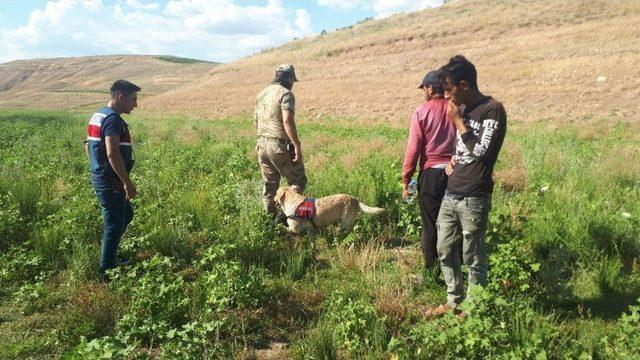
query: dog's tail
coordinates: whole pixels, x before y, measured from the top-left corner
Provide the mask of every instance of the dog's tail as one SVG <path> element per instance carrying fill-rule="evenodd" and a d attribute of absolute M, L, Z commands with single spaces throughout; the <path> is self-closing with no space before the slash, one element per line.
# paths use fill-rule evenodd
<path fill-rule="evenodd" d="M 359 202 L 359 206 L 362 211 L 367 214 L 374 215 L 378 215 L 384 213 L 386 210 L 384 208 L 374 207 L 367 206 L 367 205 L 361 202 Z"/>

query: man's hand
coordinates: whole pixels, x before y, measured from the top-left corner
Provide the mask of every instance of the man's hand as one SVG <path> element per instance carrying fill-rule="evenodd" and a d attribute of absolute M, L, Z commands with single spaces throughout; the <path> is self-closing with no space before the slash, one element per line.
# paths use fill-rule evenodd
<path fill-rule="evenodd" d="M 300 143 L 295 144 L 294 142 L 294 150 L 295 154 L 292 161 L 295 163 L 299 163 L 302 162 L 302 158 L 301 145 Z"/>
<path fill-rule="evenodd" d="M 302 157 L 301 146 L 299 138 L 298 138 L 296 126 L 294 120 L 294 113 L 288 110 L 282 110 L 283 119 L 283 123 L 284 129 L 287 135 L 289 140 L 294 146 L 294 150 L 293 163 L 302 163 Z"/>
<path fill-rule="evenodd" d="M 126 198 L 127 200 L 131 200 L 133 198 L 137 195 L 137 190 L 135 186 L 132 182 L 127 182 L 129 183 L 124 183 L 124 189 L 126 194 Z"/>
<path fill-rule="evenodd" d="M 452 157 L 449 163 L 446 165 L 445 170 L 446 175 L 450 177 L 453 172 L 453 169 L 456 163 L 455 161 L 455 157 Z"/>
<path fill-rule="evenodd" d="M 458 105 L 457 105 L 452 101 L 450 99 L 448 103 L 447 114 L 450 119 L 461 135 L 462 134 L 469 130 L 467 129 L 463 119 L 462 113 Z"/>
<path fill-rule="evenodd" d="M 408 191 L 408 184 L 404 182 L 402 184 L 402 196 L 405 201 L 411 194 Z"/>
<path fill-rule="evenodd" d="M 129 200 L 137 195 L 137 189 L 131 180 L 127 171 L 121 154 L 119 150 L 119 138 L 118 134 L 113 136 L 106 136 L 105 140 L 107 157 L 110 164 L 113 169 L 122 182 L 126 193 L 126 199 Z"/>

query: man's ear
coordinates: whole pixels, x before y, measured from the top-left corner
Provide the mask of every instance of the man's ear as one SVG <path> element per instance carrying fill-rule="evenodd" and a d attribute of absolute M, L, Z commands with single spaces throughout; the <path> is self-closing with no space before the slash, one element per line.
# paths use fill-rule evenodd
<path fill-rule="evenodd" d="M 458 86 L 459 87 L 464 91 L 466 92 L 470 87 L 469 88 L 469 83 L 465 80 L 461 80 Z"/>

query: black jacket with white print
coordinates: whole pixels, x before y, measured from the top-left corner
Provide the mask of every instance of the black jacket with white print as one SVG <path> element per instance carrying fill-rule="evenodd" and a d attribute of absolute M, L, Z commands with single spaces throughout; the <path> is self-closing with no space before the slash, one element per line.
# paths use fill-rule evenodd
<path fill-rule="evenodd" d="M 461 136 L 458 131 L 457 135 L 456 150 L 454 157 L 456 163 L 453 172 L 448 181 L 448 191 L 455 194 L 470 196 L 482 196 L 492 193 L 494 184 L 492 177 L 493 169 L 504 140 L 507 126 L 506 113 L 502 104 L 488 95 L 470 107 L 463 107 L 462 112 L 465 124 L 469 130 Z"/>

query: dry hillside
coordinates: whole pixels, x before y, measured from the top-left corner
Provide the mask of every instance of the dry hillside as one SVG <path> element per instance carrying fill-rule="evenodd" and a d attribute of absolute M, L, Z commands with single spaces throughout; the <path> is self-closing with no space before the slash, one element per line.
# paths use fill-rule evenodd
<path fill-rule="evenodd" d="M 74 108 L 104 102 L 106 93 L 114 80 L 121 78 L 130 80 L 143 88 L 143 96 L 156 95 L 200 79 L 218 64 L 168 56 L 142 56 L 115 55 L 111 56 L 100 56 L 16 61 L 0 64 L 0 108 Z"/>
<path fill-rule="evenodd" d="M 209 118 L 252 112 L 255 94 L 269 82 L 277 63 L 290 62 L 295 64 L 301 81 L 295 87 L 299 113 L 314 117 L 321 115 L 356 117 L 362 121 L 387 120 L 394 124 L 404 124 L 421 97 L 416 87 L 426 71 L 438 67 L 454 54 L 463 53 L 478 67 L 480 89 L 503 101 L 511 119 L 530 120 L 549 118 L 563 121 L 612 115 L 631 121 L 637 120 L 640 113 L 637 100 L 640 96 L 640 0 L 460 0 L 450 2 L 441 7 L 379 20 L 369 20 L 342 30 L 294 41 L 284 46 L 217 67 L 204 79 L 184 88 L 151 98 L 140 104 L 149 113 L 160 109 Z"/>

